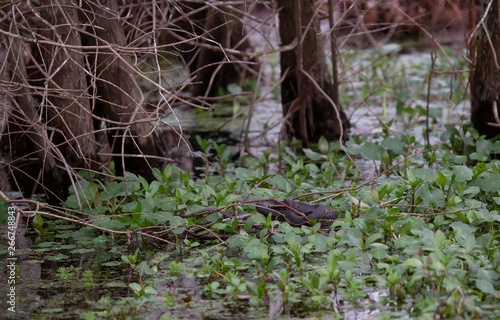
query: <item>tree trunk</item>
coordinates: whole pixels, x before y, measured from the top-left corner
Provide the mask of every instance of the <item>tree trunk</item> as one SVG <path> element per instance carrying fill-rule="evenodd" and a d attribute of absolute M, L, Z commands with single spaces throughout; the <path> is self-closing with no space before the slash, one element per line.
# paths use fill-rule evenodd
<path fill-rule="evenodd" d="M 474 126 L 481 135 L 485 135 L 490 138 L 500 134 L 500 128 L 499 111 L 500 103 L 499 99 L 500 91 L 500 35 L 499 6 L 498 1 L 493 1 L 486 22 L 486 30 L 482 28 L 476 44 L 476 66 L 473 75 L 473 82 L 471 108 L 471 120 Z"/>
<path fill-rule="evenodd" d="M 335 104 L 332 99 L 336 95 L 327 66 L 323 39 L 319 36 L 320 30 L 316 7 L 314 0 L 277 0 L 281 10 L 279 14 L 279 28 L 282 45 L 291 44 L 296 38 L 299 44 L 292 50 L 282 52 L 280 59 L 282 76 L 286 75 L 281 87 L 282 102 L 287 134 L 301 139 L 307 145 L 308 140 L 316 140 L 323 136 L 332 139 L 347 138 L 346 130 L 350 127 L 348 119 L 340 106 Z"/>
<path fill-rule="evenodd" d="M 43 98 L 49 117 L 47 125 L 56 129 L 55 143 L 61 145 L 60 149 L 67 164 L 74 168 L 96 168 L 95 163 L 92 167 L 90 161 L 96 158 L 96 146 L 94 137 L 92 120 L 84 66 L 84 58 L 81 50 L 71 49 L 65 46 L 81 46 L 81 39 L 78 29 L 81 25 L 78 15 L 78 8 L 69 0 L 60 0 L 56 3 L 50 0 L 43 0 L 40 2 L 42 9 L 42 15 L 53 28 L 46 28 L 43 35 L 54 42 L 54 44 L 43 44 L 43 56 L 45 63 L 44 71 L 47 79 L 47 90 Z"/>
<path fill-rule="evenodd" d="M 96 94 L 99 98 L 95 100 L 96 105 L 95 114 L 104 116 L 107 120 L 106 125 L 108 132 L 108 139 L 114 154 L 121 155 L 114 157 L 118 175 L 127 170 L 133 172 L 149 179 L 153 179 L 152 167 L 160 167 L 162 163 L 156 158 L 149 159 L 143 155 L 157 156 L 158 152 L 153 137 L 149 117 L 144 107 L 144 97 L 135 79 L 130 56 L 124 54 L 114 49 L 115 45 L 126 47 L 125 36 L 121 25 L 120 18 L 117 14 L 118 8 L 116 0 L 101 0 L 96 2 L 87 3 L 89 11 L 93 14 L 90 18 L 92 26 L 86 30 L 92 35 L 84 34 L 82 37 L 85 44 L 103 46 L 98 50 L 89 52 L 90 60 L 96 64 L 92 66 L 94 79 L 96 86 Z"/>
<path fill-rule="evenodd" d="M 179 3 L 174 14 L 175 25 L 169 28 L 170 32 L 163 32 L 160 38 L 160 43 L 176 42 L 180 41 L 185 43 L 177 45 L 187 64 L 191 73 L 194 77 L 192 91 L 192 96 L 197 98 L 214 97 L 219 95 L 219 88 L 226 89 L 228 84 L 238 82 L 244 72 L 239 71 L 240 65 L 234 61 L 245 61 L 245 57 L 235 56 L 222 50 L 229 48 L 244 51 L 252 47 L 250 43 L 244 36 L 244 25 L 238 17 L 241 13 L 224 5 L 212 6 L 202 3 L 185 1 Z M 255 59 L 249 61 L 255 64 Z M 187 41 L 190 37 L 193 41 Z M 249 67 L 255 70 L 257 68 Z"/>
<path fill-rule="evenodd" d="M 33 97 L 27 77 L 23 54 L 24 47 L 22 41 L 15 37 L 6 37 L 2 35 L 0 39 L 0 65 L 2 82 L 0 92 L 6 93 L 0 99 L 0 107 L 4 112 L 4 125 L 0 134 L 3 135 L 6 124 L 17 126 L 20 129 L 6 133 L 13 136 L 4 136 L 5 141 L 1 141 L 2 145 L 7 145 L 11 156 L 22 156 L 26 154 L 24 148 L 28 146 L 38 158 L 41 170 L 40 176 L 31 176 L 29 168 L 21 170 L 16 170 L 23 159 L 18 160 L 9 167 L 13 175 L 21 174 L 21 181 L 20 189 L 28 193 L 35 191 L 36 182 L 40 183 L 47 197 L 47 201 L 51 203 L 62 201 L 67 190 L 67 176 L 63 176 L 63 171 L 56 167 L 55 147 L 48 136 L 45 125 L 41 121 L 37 108 L 38 104 Z M 19 32 L 15 24 L 1 23 L 2 30 L 18 36 Z M 19 130 L 23 133 L 18 135 Z M 19 143 L 20 139 L 24 143 Z"/>

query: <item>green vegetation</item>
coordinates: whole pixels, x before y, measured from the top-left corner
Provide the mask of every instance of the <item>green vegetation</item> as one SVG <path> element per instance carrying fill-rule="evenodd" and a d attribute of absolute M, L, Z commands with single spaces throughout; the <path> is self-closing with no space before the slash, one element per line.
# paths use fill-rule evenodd
<path fill-rule="evenodd" d="M 388 104 L 393 107 L 394 119 L 382 124 L 371 137 L 352 135 L 344 143 L 322 140 L 310 149 L 304 149 L 295 141 L 275 146 L 276 152 L 263 152 L 259 158 L 245 157 L 240 165 L 234 162 L 231 148 L 197 136 L 203 164 L 201 177 L 193 178 L 191 173 L 169 165 L 163 170 L 154 169 L 156 180 L 150 182 L 129 172 L 123 177 L 100 177 L 83 172 L 64 205 L 64 217 L 80 223 L 76 224 L 39 214 L 30 220 L 36 242 L 31 252 L 33 263 L 65 261 L 39 285 L 58 294 L 65 288 L 76 295 L 76 291 L 83 295 L 73 300 L 82 307 L 76 311 L 83 319 L 122 319 L 245 318 L 253 319 L 298 317 L 380 319 L 410 318 L 419 319 L 494 319 L 500 317 L 500 160 L 500 140 L 485 140 L 468 124 L 446 126 L 432 145 L 422 145 L 413 133 L 397 132 L 422 121 L 427 115 L 422 103 L 426 85 L 415 91 L 411 77 L 429 73 L 426 66 L 384 68 L 392 56 L 388 55 L 365 66 L 374 72 L 358 78 L 363 99 L 382 106 L 384 114 Z M 340 214 L 335 222 L 317 221 L 296 227 L 256 212 L 256 201 L 269 198 L 321 203 Z M 36 298 L 28 295 L 20 298 L 30 303 L 26 310 L 33 313 L 62 312 L 66 307 L 55 299 L 36 311 Z M 431 106 L 427 116 L 435 123 L 439 123 L 445 110 Z M 464 94 L 455 78 L 451 103 L 460 103 Z M 444 91 L 432 90 L 432 100 L 445 99 Z M 440 75 L 433 80 L 435 90 L 445 79 Z M 444 71 L 441 56 L 433 69 Z M 352 101 L 356 98 L 343 91 L 342 99 Z M 19 274 L 20 282 L 27 276 Z"/>
<path fill-rule="evenodd" d="M 440 317 L 490 318 L 499 317 L 500 263 L 500 247 L 498 242 L 500 215 L 500 162 L 490 157 L 500 153 L 500 141 L 483 140 L 469 125 L 458 130 L 449 126 L 442 138 L 451 144 L 423 147 L 411 136 L 403 134 L 399 140 L 385 131 L 371 139 L 353 136 L 342 146 L 322 139 L 315 150 L 303 149 L 303 155 L 284 146 L 280 168 L 277 159 L 267 154 L 258 159 L 247 158 L 243 167 L 227 166 L 230 159 L 217 150 L 213 163 L 218 174 L 192 180 L 189 173 L 168 165 L 163 172 L 155 170 L 156 180 L 150 183 L 139 177 L 127 173 L 126 180 L 112 179 L 103 184 L 96 181 L 80 181 L 83 212 L 89 215 L 88 221 L 106 230 L 141 232 L 155 235 L 173 243 L 153 245 L 146 237 L 132 241 L 137 247 L 133 255 L 122 255 L 122 259 L 131 269 L 135 279 L 130 285 L 133 295 L 121 301 L 113 298 L 99 304 L 106 312 L 92 314 L 118 317 L 131 312 L 141 318 L 151 310 L 162 310 L 166 317 L 181 317 L 184 311 L 173 305 L 193 305 L 195 310 L 227 304 L 247 306 L 246 316 L 258 318 L 278 305 L 293 316 L 341 316 L 350 309 L 365 315 L 377 309 L 376 317 L 406 316 L 425 319 Z M 274 221 L 256 212 L 252 201 L 267 198 L 296 198 L 302 201 L 318 201 L 338 210 L 341 218 L 329 225 L 318 223 L 296 227 L 284 222 Z M 197 292 L 193 295 L 176 294 L 162 284 L 167 280 L 192 279 Z M 376 177 L 360 179 L 362 159 L 365 165 L 374 164 Z M 84 287 L 92 288 L 97 276 L 87 269 L 81 276 Z M 69 281 L 75 272 L 61 266 L 56 274 L 61 281 Z M 77 192 L 73 190 L 65 205 L 69 209 L 78 209 Z M 85 228 L 86 232 L 110 240 L 111 233 Z M 221 210 L 189 215 L 207 207 Z M 82 233 L 76 232 L 71 235 L 77 242 Z M 269 172 L 273 166 L 283 174 Z M 170 247 L 168 254 L 162 254 L 165 246 Z M 221 148 L 210 141 L 214 150 Z M 124 239 L 114 234 L 115 241 Z"/>

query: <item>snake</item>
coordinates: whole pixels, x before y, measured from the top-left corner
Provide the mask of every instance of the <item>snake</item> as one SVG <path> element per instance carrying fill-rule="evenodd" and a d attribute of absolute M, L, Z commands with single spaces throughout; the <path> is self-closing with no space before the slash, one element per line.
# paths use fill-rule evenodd
<path fill-rule="evenodd" d="M 335 211 L 329 211 L 325 205 L 321 204 L 316 204 L 314 205 L 296 201 L 289 199 L 284 199 L 283 203 L 276 200 L 269 200 L 258 202 L 256 204 L 256 210 L 260 213 L 267 216 L 267 215 L 271 214 L 273 218 L 283 217 L 290 225 L 299 226 L 309 222 L 309 220 L 333 220 L 338 217 L 338 213 Z M 289 207 L 304 214 L 304 216 L 298 214 L 286 207 Z"/>
<path fill-rule="evenodd" d="M 337 219 L 338 215 L 337 211 L 329 211 L 325 205 L 321 204 L 310 204 L 296 201 L 289 199 L 285 199 L 281 202 L 273 199 L 271 200 L 259 201 L 254 204 L 258 212 L 266 216 L 271 214 L 274 219 L 283 218 L 291 225 L 296 226 L 300 226 L 307 223 L 311 220 L 324 220 L 331 221 Z M 186 218 L 207 214 L 215 212 L 219 212 L 228 217 L 232 218 L 233 216 L 219 209 L 211 208 L 207 208 L 205 209 L 184 215 L 180 215 L 181 217 Z M 302 215 L 298 214 L 297 212 L 304 214 Z"/>

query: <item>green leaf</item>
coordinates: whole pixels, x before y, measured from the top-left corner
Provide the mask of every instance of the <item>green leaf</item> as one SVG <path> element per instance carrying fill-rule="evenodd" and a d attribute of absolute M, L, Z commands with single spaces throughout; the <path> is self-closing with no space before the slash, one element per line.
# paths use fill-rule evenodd
<path fill-rule="evenodd" d="M 464 247 L 467 253 L 469 253 L 474 250 L 474 249 L 476 245 L 476 240 L 473 234 L 469 234 L 465 240 L 464 245 Z"/>
<path fill-rule="evenodd" d="M 265 225 L 267 221 L 265 216 L 257 212 L 251 214 L 252 221 L 256 224 L 260 224 Z"/>
<path fill-rule="evenodd" d="M 318 142 L 318 147 L 320 151 L 323 155 L 327 154 L 327 153 L 329 150 L 329 144 L 327 140 L 324 136 L 321 136 Z"/>
<path fill-rule="evenodd" d="M 383 160 L 384 150 L 382 147 L 372 142 L 366 142 L 363 146 L 362 148 L 362 152 L 364 156 L 371 160 Z"/>
<path fill-rule="evenodd" d="M 158 191 L 161 185 L 160 182 L 155 180 L 156 181 L 152 181 L 152 183 L 150 185 L 150 189 L 147 195 L 147 197 L 150 197 L 156 194 Z"/>
<path fill-rule="evenodd" d="M 140 176 L 139 175 L 140 184 L 141 182 L 142 186 L 145 190 L 149 190 L 149 185 L 147 181 L 144 177 Z"/>
<path fill-rule="evenodd" d="M 32 224 L 35 230 L 39 232 L 41 235 L 45 235 L 46 234 L 46 230 L 43 228 L 43 224 L 44 222 L 42 217 L 40 214 L 36 214 L 34 218 L 33 219 Z"/>
<path fill-rule="evenodd" d="M 154 177 L 158 180 L 158 181 L 163 182 L 164 179 L 163 174 L 158 168 L 153 168 L 152 172 Z"/>
<path fill-rule="evenodd" d="M 416 179 L 421 179 L 427 181 L 431 181 L 435 180 L 437 176 L 436 175 L 434 171 L 434 170 L 427 168 L 418 168 L 414 170 Z"/>
<path fill-rule="evenodd" d="M 409 266 L 413 267 L 418 268 L 422 267 L 422 263 L 420 259 L 414 258 L 408 258 L 410 259 L 406 259 L 403 264 L 407 266 Z"/>
<path fill-rule="evenodd" d="M 307 157 L 314 161 L 317 161 L 321 159 L 322 157 L 322 155 L 318 153 L 311 150 L 311 149 L 306 148 L 302 150 L 304 151 L 304 152 Z"/>
<path fill-rule="evenodd" d="M 433 107 L 429 108 L 429 117 L 432 119 L 441 119 L 442 115 L 442 108 L 440 107 Z"/>
<path fill-rule="evenodd" d="M 406 144 L 399 139 L 394 137 L 388 137 L 382 141 L 382 146 L 388 150 L 389 150 L 396 154 L 396 155 L 400 155 L 405 153 Z"/>
<path fill-rule="evenodd" d="M 494 294 L 495 292 L 492 282 L 485 279 L 480 279 L 482 280 L 476 280 L 476 284 L 477 288 L 481 290 L 482 292 L 490 294 Z"/>
<path fill-rule="evenodd" d="M 487 161 L 489 160 L 489 156 L 485 155 L 475 152 L 473 153 L 471 153 L 469 157 L 470 157 L 471 160 L 480 161 Z"/>
<path fill-rule="evenodd" d="M 472 179 L 473 175 L 472 170 L 469 168 L 465 166 L 453 166 L 453 172 L 455 176 L 456 181 L 458 182 L 462 182 L 469 181 Z"/>
<path fill-rule="evenodd" d="M 379 233 L 377 233 L 370 235 L 365 241 L 365 246 L 368 246 L 378 240 L 384 238 L 383 234 Z"/>
<path fill-rule="evenodd" d="M 374 185 L 372 185 L 371 188 L 371 194 L 373 199 L 377 204 L 380 203 L 379 194 L 379 193 L 376 186 Z"/>
<path fill-rule="evenodd" d="M 153 288 L 155 287 L 150 286 L 146 286 L 145 289 L 145 294 L 150 294 L 155 295 L 159 293 Z"/>
<path fill-rule="evenodd" d="M 34 218 L 33 219 L 32 223 L 35 229 L 43 228 L 43 222 L 44 222 L 43 218 L 40 214 L 36 214 Z"/>
<path fill-rule="evenodd" d="M 441 230 L 437 230 L 434 235 L 433 242 L 434 246 L 438 248 L 441 248 L 446 240 L 446 236 L 445 235 Z"/>
<path fill-rule="evenodd" d="M 404 225 L 403 224 L 399 230 L 399 234 L 402 236 L 404 236 L 408 234 L 411 230 L 412 226 L 411 222 L 407 221 Z"/>
<path fill-rule="evenodd" d="M 222 230 L 231 230 L 231 227 L 228 225 L 224 223 L 217 223 L 215 224 L 210 228 Z"/>
<path fill-rule="evenodd" d="M 121 205 L 121 211 L 124 213 L 129 213 L 136 212 L 136 210 L 139 204 L 139 202 L 135 201 L 134 201 Z"/>
<path fill-rule="evenodd" d="M 255 239 L 250 240 L 244 248 L 244 251 L 247 255 L 249 259 L 259 259 L 264 258 L 268 256 L 268 248 L 265 244 L 260 242 L 260 240 L 253 238 Z"/>
<path fill-rule="evenodd" d="M 457 217 L 463 222 L 468 224 L 470 222 L 468 218 L 461 212 L 453 212 L 453 216 L 454 215 Z"/>
<path fill-rule="evenodd" d="M 187 220 L 187 219 L 177 216 L 173 216 L 170 220 L 170 226 L 175 227 L 186 224 Z"/>
<path fill-rule="evenodd" d="M 227 89 L 228 93 L 233 94 L 238 94 L 243 92 L 243 91 L 242 87 L 235 83 L 231 83 L 227 85 Z"/>
<path fill-rule="evenodd" d="M 166 166 L 163 172 L 163 174 L 167 180 L 169 179 L 172 173 L 172 167 L 170 164 Z"/>
<path fill-rule="evenodd" d="M 443 187 L 445 186 L 447 182 L 447 178 L 440 172 L 438 172 L 438 176 L 436 180 L 441 187 L 441 188 L 445 188 Z"/>
<path fill-rule="evenodd" d="M 488 192 L 496 192 L 500 190 L 500 175 L 490 174 L 484 178 L 474 180 L 469 184 L 473 185 L 477 185 L 481 190 Z"/>
<path fill-rule="evenodd" d="M 492 144 L 490 140 L 480 140 L 476 142 L 476 152 L 480 154 L 485 155 L 489 157 L 492 148 Z"/>
<path fill-rule="evenodd" d="M 324 235 L 318 233 L 307 236 L 309 240 L 315 247 L 316 251 L 322 252 L 326 252 L 329 248 L 328 243 L 328 239 L 329 238 Z M 320 225 L 319 223 L 316 225 Z"/>
<path fill-rule="evenodd" d="M 347 235 L 349 240 L 353 246 L 354 246 L 362 250 L 363 250 L 364 245 L 361 239 L 349 233 Z"/>
<path fill-rule="evenodd" d="M 140 293 L 142 289 L 143 288 L 139 285 L 141 284 L 135 283 L 130 283 L 129 286 L 136 294 L 140 294 Z"/>

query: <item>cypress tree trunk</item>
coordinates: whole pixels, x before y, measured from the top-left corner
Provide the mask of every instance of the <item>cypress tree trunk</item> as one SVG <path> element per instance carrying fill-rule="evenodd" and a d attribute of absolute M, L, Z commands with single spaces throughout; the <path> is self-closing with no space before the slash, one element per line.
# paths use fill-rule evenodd
<path fill-rule="evenodd" d="M 129 56 L 112 49 L 113 45 L 126 46 L 126 40 L 119 16 L 113 13 L 119 12 L 116 0 L 100 0 L 95 3 L 87 3 L 89 11 L 93 13 L 91 18 L 92 28 L 88 28 L 88 32 L 94 35 L 82 34 L 83 44 L 103 46 L 98 50 L 89 52 L 90 60 L 97 63 L 92 68 L 97 76 L 95 79 L 97 94 L 95 113 L 104 117 L 110 121 L 106 124 L 108 131 L 108 139 L 114 154 L 120 154 L 114 158 L 118 174 L 122 174 L 125 170 L 133 172 L 149 179 L 154 179 L 152 168 L 161 166 L 161 162 L 156 158 L 149 159 L 143 155 L 157 156 L 158 151 L 153 138 L 151 127 L 145 107 L 143 94 L 134 77 L 134 71 L 131 66 L 133 61 Z"/>
<path fill-rule="evenodd" d="M 29 181 L 29 183 L 18 185 L 23 192 L 29 193 L 35 191 L 34 184 L 40 183 L 49 203 L 57 203 L 63 200 L 69 183 L 66 173 L 56 166 L 55 146 L 51 141 L 46 130 L 46 125 L 42 123 L 37 108 L 38 104 L 33 97 L 33 93 L 30 87 L 23 57 L 23 43 L 16 37 L 6 37 L 2 35 L 0 39 L 0 65 L 4 66 L 1 71 L 0 77 L 4 80 L 0 86 L 0 92 L 7 93 L 0 97 L 0 107 L 7 109 L 10 116 L 2 119 L 3 123 L 0 135 L 3 139 L 0 143 L 0 147 L 6 147 L 11 157 L 33 152 L 38 159 L 39 165 L 34 170 L 40 169 L 40 180 L 30 168 L 23 168 L 23 170 L 17 170 L 16 166 L 22 159 L 13 162 L 10 170 L 15 177 L 19 177 L 23 181 Z M 15 24 L 1 23 L 1 28 L 5 31 L 18 35 L 19 31 Z"/>
<path fill-rule="evenodd" d="M 239 82 L 242 73 L 236 61 L 248 61 L 246 57 L 222 51 L 229 48 L 243 51 L 252 48 L 248 38 L 244 38 L 244 26 L 240 18 L 241 12 L 245 7 L 241 5 L 225 6 L 222 1 L 215 6 L 209 5 L 203 2 L 191 2 L 187 1 L 179 3 L 174 14 L 174 20 L 178 20 L 170 32 L 164 32 L 160 40 L 163 44 L 173 41 L 183 41 L 184 43 L 177 45 L 181 52 L 194 78 L 192 90 L 192 96 L 201 99 L 208 97 L 216 97 L 221 89 L 226 89 L 228 84 Z M 190 38 L 197 38 L 196 41 L 186 41 Z M 248 62 L 256 63 L 253 59 Z"/>
<path fill-rule="evenodd" d="M 336 96 L 331 76 L 327 67 L 323 39 L 319 36 L 320 30 L 316 7 L 314 0 L 277 0 L 281 10 L 279 14 L 279 27 L 282 46 L 298 40 L 297 46 L 292 50 L 282 52 L 280 59 L 282 76 L 286 74 L 281 87 L 283 114 L 286 120 L 285 124 L 288 135 L 301 139 L 307 145 L 308 140 L 316 140 L 322 136 L 332 139 L 347 138 L 346 130 L 350 127 L 348 119 L 340 106 L 335 104 L 332 99 Z"/>
<path fill-rule="evenodd" d="M 94 138 L 90 104 L 84 67 L 84 59 L 82 50 L 72 49 L 65 46 L 81 46 L 81 38 L 78 29 L 81 24 L 78 13 L 79 9 L 69 0 L 60 0 L 56 3 L 50 0 L 41 0 L 41 6 L 43 15 L 53 28 L 46 28 L 44 35 L 53 41 L 53 44 L 43 44 L 43 55 L 48 89 L 43 97 L 44 105 L 50 115 L 47 125 L 56 129 L 55 143 L 61 145 L 61 151 L 64 159 L 71 168 L 92 168 L 91 161 L 96 158 L 96 146 Z"/>
<path fill-rule="evenodd" d="M 499 99 L 500 91 L 500 35 L 499 6 L 498 1 L 493 1 L 486 20 L 486 30 L 482 28 L 476 44 L 476 60 L 475 72 L 472 73 L 473 81 L 471 108 L 471 120 L 474 126 L 481 135 L 485 135 L 490 138 L 500 134 L 500 123 L 498 116 L 500 113 L 500 103 Z"/>

